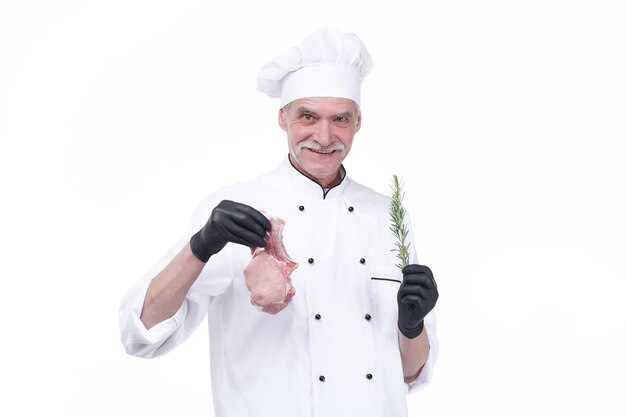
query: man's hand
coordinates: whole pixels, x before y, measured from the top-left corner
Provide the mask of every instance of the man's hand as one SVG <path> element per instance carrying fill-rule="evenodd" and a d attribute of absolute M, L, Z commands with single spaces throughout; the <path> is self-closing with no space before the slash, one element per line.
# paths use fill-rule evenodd
<path fill-rule="evenodd" d="M 427 266 L 415 264 L 406 265 L 402 270 L 403 276 L 403 281 L 400 287 L 397 295 L 398 307 L 398 323 L 399 329 L 407 338 L 412 339 L 418 336 L 423 330 L 423 320 L 427 313 L 433 309 L 438 299 L 438 295 L 437 286 L 431 270 Z"/>
<path fill-rule="evenodd" d="M 251 247 L 266 247 L 265 237 L 266 233 L 271 227 L 270 221 L 261 213 L 252 207 L 239 203 L 227 200 L 223 200 L 216 206 L 204 227 L 193 236 L 190 241 L 191 250 L 195 257 L 206 263 L 210 257 L 220 251 L 229 242 L 241 244 Z"/>

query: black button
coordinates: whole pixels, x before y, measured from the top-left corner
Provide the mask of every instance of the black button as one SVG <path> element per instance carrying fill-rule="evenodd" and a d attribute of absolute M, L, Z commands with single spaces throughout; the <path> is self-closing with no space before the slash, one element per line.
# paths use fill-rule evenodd
<path fill-rule="evenodd" d="M 363 317 L 368 321 L 370 321 L 372 317 L 371 316 L 370 314 L 367 314 Z"/>
<path fill-rule="evenodd" d="M 366 260 L 363 258 L 361 258 L 360 261 L 361 264 L 365 264 Z"/>
<path fill-rule="evenodd" d="M 321 315 L 320 314 L 316 314 L 315 317 L 316 320 L 320 320 L 321 319 Z"/>
<path fill-rule="evenodd" d="M 314 259 L 313 258 L 309 258 L 308 261 L 309 264 L 313 264 L 314 263 Z"/>
<path fill-rule="evenodd" d="M 369 373 L 366 375 L 367 380 L 368 378 L 370 381 L 373 377 L 373 375 Z"/>
<path fill-rule="evenodd" d="M 299 208 L 300 211 L 304 211 L 304 206 L 300 205 Z"/>
<path fill-rule="evenodd" d="M 325 377 L 322 375 L 320 376 L 319 377 L 319 381 L 323 382 L 325 381 Z"/>
<path fill-rule="evenodd" d="M 353 212 L 354 211 L 354 207 L 350 206 L 348 209 L 349 212 Z"/>

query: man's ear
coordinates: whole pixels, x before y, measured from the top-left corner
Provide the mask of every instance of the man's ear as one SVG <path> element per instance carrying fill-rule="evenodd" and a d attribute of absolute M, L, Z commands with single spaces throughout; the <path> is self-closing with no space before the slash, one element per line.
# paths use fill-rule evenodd
<path fill-rule="evenodd" d="M 361 116 L 361 112 L 359 111 L 357 115 L 356 126 L 356 128 L 355 133 L 359 131 L 361 126 L 362 118 Z"/>
<path fill-rule="evenodd" d="M 285 131 L 287 131 L 287 125 L 285 112 L 284 108 L 281 107 L 279 110 L 278 115 L 278 123 L 281 128 Z"/>

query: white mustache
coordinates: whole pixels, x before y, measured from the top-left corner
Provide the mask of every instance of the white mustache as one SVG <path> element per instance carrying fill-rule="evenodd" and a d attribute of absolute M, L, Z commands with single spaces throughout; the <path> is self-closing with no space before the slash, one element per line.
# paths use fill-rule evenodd
<path fill-rule="evenodd" d="M 297 145 L 296 154 L 299 158 L 302 148 L 307 148 L 315 152 L 324 153 L 330 153 L 334 151 L 344 152 L 345 146 L 340 142 L 335 142 L 328 146 L 324 146 L 315 141 L 316 140 L 308 139 L 301 142 Z"/>

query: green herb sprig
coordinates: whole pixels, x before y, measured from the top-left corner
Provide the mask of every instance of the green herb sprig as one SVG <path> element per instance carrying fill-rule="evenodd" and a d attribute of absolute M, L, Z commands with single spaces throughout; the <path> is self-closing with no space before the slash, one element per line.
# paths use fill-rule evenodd
<path fill-rule="evenodd" d="M 392 183 L 390 187 L 392 189 L 391 200 L 389 208 L 391 223 L 390 229 L 396 238 L 395 248 L 390 251 L 396 252 L 397 257 L 400 261 L 396 266 L 400 269 L 409 264 L 409 252 L 410 242 L 406 243 L 406 239 L 409 232 L 404 222 L 405 215 L 405 211 L 402 205 L 403 197 L 404 199 L 403 184 L 399 179 L 398 176 L 394 174 L 392 178 Z"/>

